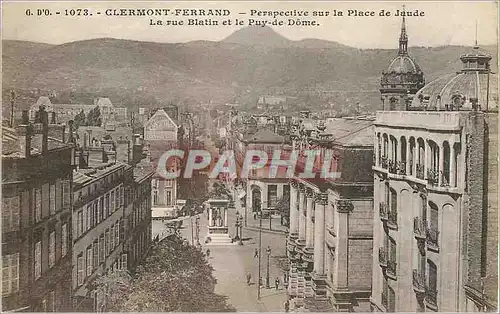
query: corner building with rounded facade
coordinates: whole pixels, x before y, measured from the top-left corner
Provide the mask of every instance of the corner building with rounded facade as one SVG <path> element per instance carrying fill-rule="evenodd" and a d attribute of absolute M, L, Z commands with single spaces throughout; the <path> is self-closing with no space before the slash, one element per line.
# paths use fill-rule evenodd
<path fill-rule="evenodd" d="M 394 312 L 434 311 L 439 312 L 496 311 L 498 287 L 498 114 L 498 76 L 490 71 L 491 56 L 483 53 L 476 47 L 469 53 L 461 56 L 462 70 L 433 81 L 415 91 L 425 80 L 415 60 L 408 56 L 406 31 L 403 20 L 399 53 L 391 64 L 389 73 L 383 73 L 381 84 L 383 111 L 377 112 L 374 139 L 374 194 L 373 261 L 371 311 Z"/>

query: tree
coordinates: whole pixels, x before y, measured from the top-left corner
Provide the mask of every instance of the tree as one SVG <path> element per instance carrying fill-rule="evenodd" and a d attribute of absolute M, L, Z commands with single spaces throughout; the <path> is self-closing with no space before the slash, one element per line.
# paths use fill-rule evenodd
<path fill-rule="evenodd" d="M 98 106 L 97 106 L 94 108 L 88 113 L 87 118 L 87 125 L 90 126 L 99 126 L 99 128 L 102 124 L 101 114 L 100 110 Z"/>
<path fill-rule="evenodd" d="M 74 121 L 74 125 L 77 130 L 79 127 L 80 126 L 86 126 L 86 119 L 85 114 L 83 110 L 83 109 L 75 116 Z"/>
<path fill-rule="evenodd" d="M 173 235 L 153 245 L 149 255 L 142 265 L 138 266 L 135 276 L 131 281 L 127 281 L 127 275 L 123 273 L 118 274 L 114 273 L 108 274 L 106 279 L 101 279 L 102 287 L 100 291 L 107 295 L 106 306 L 106 311 L 135 312 L 226 312 L 236 311 L 233 307 L 227 304 L 227 298 L 215 293 L 216 280 L 213 276 L 213 269 L 206 259 L 203 252 L 197 248 L 188 244 L 178 236 Z M 113 280 L 118 283 L 112 285 Z"/>
<path fill-rule="evenodd" d="M 276 209 L 280 214 L 281 218 L 281 223 L 282 225 L 286 225 L 289 223 L 284 223 L 284 219 L 285 217 L 287 222 L 289 221 L 290 209 L 290 197 L 288 193 L 285 193 L 282 198 L 277 202 Z"/>

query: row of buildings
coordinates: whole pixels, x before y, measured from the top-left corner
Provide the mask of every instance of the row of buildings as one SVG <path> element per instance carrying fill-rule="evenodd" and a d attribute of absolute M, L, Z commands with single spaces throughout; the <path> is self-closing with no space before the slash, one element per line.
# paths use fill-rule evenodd
<path fill-rule="evenodd" d="M 245 193 L 239 195 L 245 204 L 245 223 L 248 212 L 275 211 L 278 200 L 289 199 L 289 229 L 287 250 L 290 269 L 289 274 L 288 295 L 296 310 L 306 309 L 311 311 L 384 312 L 450 311 L 454 312 L 497 311 L 498 296 L 498 130 L 498 78 L 491 70 L 491 56 L 482 53 L 476 45 L 470 53 L 460 56 L 462 69 L 426 84 L 424 73 L 408 52 L 408 37 L 403 17 L 397 55 L 382 74 L 380 88 L 382 105 L 375 117 L 330 118 L 325 120 L 312 119 L 310 112 L 301 112 L 299 116 L 279 114 L 245 116 L 235 111 L 228 124 L 226 145 L 235 152 L 237 171 L 241 170 L 246 150 L 262 150 L 272 161 L 272 152 L 279 149 L 284 155 L 295 150 L 299 155 L 295 173 L 301 173 L 306 166 L 306 150 L 320 151 L 312 167 L 315 178 L 287 177 L 286 166 L 271 170 L 270 162 L 264 167 L 251 172 L 247 178 L 238 178 L 237 183 Z M 330 171 L 339 173 L 340 177 L 325 179 L 321 175 L 324 162 L 329 162 Z M 276 171 L 277 175 L 270 178 L 269 171 Z"/>
<path fill-rule="evenodd" d="M 3 128 L 2 137 L 2 310 L 46 312 L 55 311 L 98 311 L 103 309 L 105 299 L 95 293 L 94 279 L 114 269 L 124 269 L 133 270 L 147 253 L 151 242 L 151 183 L 153 172 L 148 163 L 143 161 L 143 144 L 137 136 L 134 141 L 117 141 L 100 139 L 98 144 L 90 142 L 87 130 L 78 139 L 71 123 L 68 128 L 64 125 L 49 123 L 49 112 L 42 105 L 38 111 L 39 123 L 30 123 L 28 111 L 23 112 L 22 123 L 14 128 Z"/>
<path fill-rule="evenodd" d="M 382 109 L 372 121 L 359 119 L 334 119 L 331 123 L 317 123 L 317 133 L 307 129 L 307 119 L 303 119 L 301 131 L 291 134 L 292 148 L 300 151 L 315 146 L 322 150 L 331 150 L 334 157 L 330 168 L 342 173 L 339 179 L 331 180 L 292 178 L 290 191 L 290 225 L 288 243 L 290 270 L 289 294 L 296 306 L 316 310 L 401 312 L 434 311 L 472 312 L 497 310 L 498 296 L 498 105 L 497 76 L 491 73 L 489 56 L 480 52 L 476 45 L 473 51 L 460 57 L 463 69 L 426 84 L 422 70 L 408 52 L 408 38 L 403 17 L 398 54 L 381 78 Z"/>

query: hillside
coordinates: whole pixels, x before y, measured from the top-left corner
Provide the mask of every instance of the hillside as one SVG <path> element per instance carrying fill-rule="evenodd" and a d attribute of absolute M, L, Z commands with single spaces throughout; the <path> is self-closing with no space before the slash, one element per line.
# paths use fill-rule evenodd
<path fill-rule="evenodd" d="M 220 42 L 200 41 L 178 44 L 143 42 L 107 38 L 73 42 L 60 45 L 53 45 L 3 40 L 3 93 L 13 87 L 22 94 L 16 104 L 24 109 L 39 95 L 33 90 L 54 91 L 68 94 L 70 99 L 75 95 L 91 98 L 95 95 L 111 97 L 113 102 L 133 108 L 171 102 L 181 103 L 226 102 L 254 103 L 260 94 L 282 93 L 299 98 L 314 108 L 318 102 L 332 102 L 342 105 L 359 101 L 366 110 L 375 110 L 380 103 L 379 86 L 380 75 L 396 54 L 396 50 L 384 50 L 378 49 L 362 50 L 327 41 L 312 39 L 291 41 L 275 33 L 263 44 L 255 44 L 263 34 L 270 35 L 269 30 L 253 33 L 254 29 L 247 28 L 239 31 Z M 446 46 L 432 48 L 410 47 L 410 52 L 417 60 L 429 81 L 443 74 L 457 71 L 461 68 L 460 55 L 471 50 L 471 47 Z M 482 49 L 494 56 L 492 64 L 496 64 L 496 47 L 489 46 Z M 315 91 L 328 91 L 319 94 Z"/>

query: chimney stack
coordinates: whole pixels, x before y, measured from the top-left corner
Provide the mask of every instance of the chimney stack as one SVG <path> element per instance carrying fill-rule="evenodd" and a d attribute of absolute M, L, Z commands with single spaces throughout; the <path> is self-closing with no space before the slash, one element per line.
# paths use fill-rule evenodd
<path fill-rule="evenodd" d="M 74 126 L 73 128 L 73 122 L 74 124 L 73 120 L 70 120 L 68 123 L 69 126 L 68 143 L 74 143 L 73 130 Z"/>
<path fill-rule="evenodd" d="M 39 110 L 40 118 L 42 125 L 42 154 L 45 155 L 48 151 L 48 121 L 48 114 L 45 110 L 45 106 L 41 105 Z"/>
<path fill-rule="evenodd" d="M 29 119 L 28 110 L 22 110 L 22 120 L 21 124 L 24 125 L 28 125 L 29 123 Z"/>
<path fill-rule="evenodd" d="M 82 149 L 80 155 L 80 160 L 79 165 L 81 169 L 85 169 L 88 168 L 89 162 L 89 154 L 88 150 Z"/>

